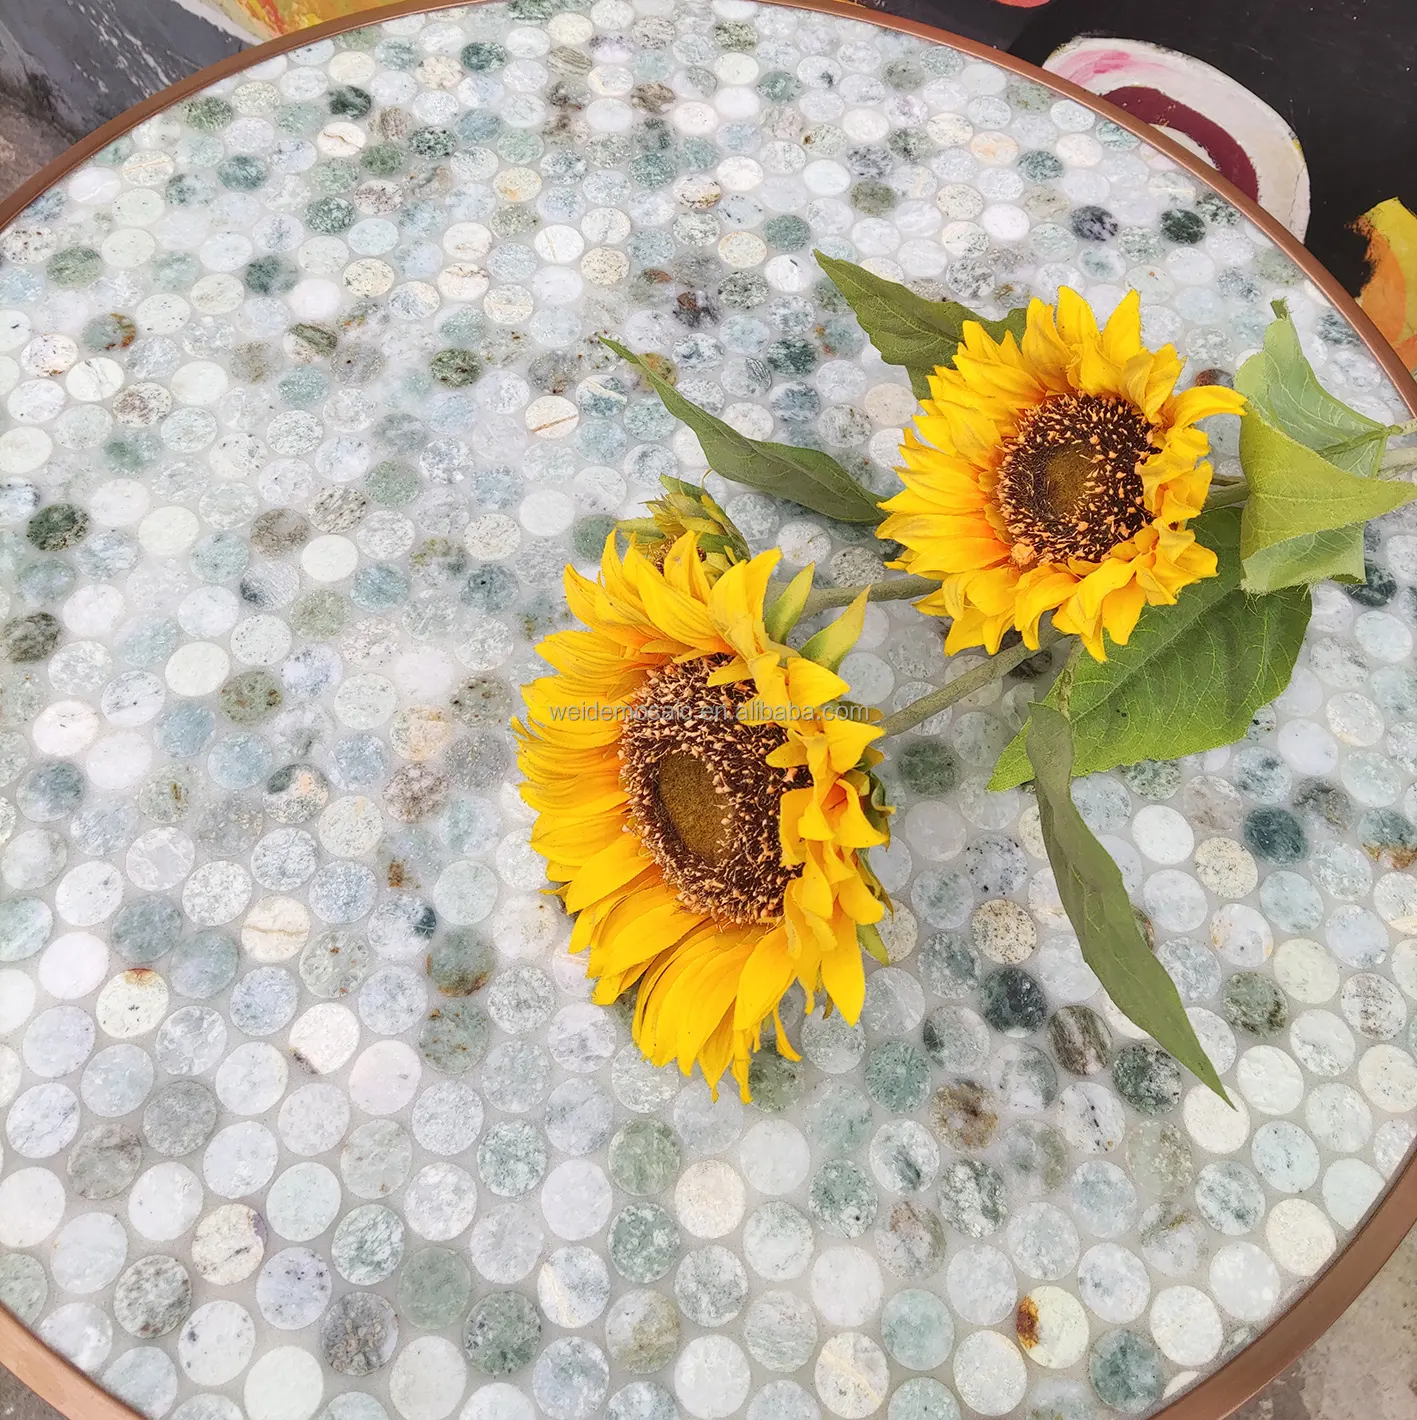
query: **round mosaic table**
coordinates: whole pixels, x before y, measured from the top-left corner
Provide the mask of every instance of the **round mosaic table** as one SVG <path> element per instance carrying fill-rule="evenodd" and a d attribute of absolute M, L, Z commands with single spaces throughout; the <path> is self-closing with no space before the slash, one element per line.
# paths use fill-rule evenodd
<path fill-rule="evenodd" d="M 975 45 L 841 7 L 650 0 L 510 0 L 324 27 L 200 75 L 83 145 L 0 214 L 0 1032 L 0 1294 L 6 1363 L 73 1414 L 208 1420 L 718 1420 L 1099 1418 L 1118 1412 L 1217 1417 L 1266 1380 L 1356 1294 L 1417 1212 L 1408 1156 L 1417 1117 L 1417 881 L 1417 516 L 1372 528 L 1367 587 L 1322 586 L 1295 681 L 1235 748 L 1081 780 L 1078 801 L 1121 865 L 1237 1108 L 1161 1069 L 1099 990 L 1067 929 L 1027 795 L 982 787 L 1035 687 L 1015 676 L 896 743 L 884 771 L 898 807 L 894 845 L 873 866 L 900 903 L 858 1027 L 786 1011 L 804 1061 L 759 1056 L 751 1106 L 643 1062 L 618 1011 L 593 1006 L 514 786 L 507 726 L 540 635 L 565 623 L 561 566 L 592 564 L 609 529 L 669 475 L 702 474 L 699 446 L 594 338 L 601 331 L 672 361 L 680 390 L 750 434 L 824 446 L 882 495 L 914 403 L 901 372 L 881 364 L 813 262 L 813 247 L 993 312 L 1071 284 L 1102 313 L 1138 287 L 1150 344 L 1174 341 L 1196 371 L 1233 372 L 1285 298 L 1324 383 L 1370 415 L 1403 418 L 1417 391 L 1351 304 L 1269 219 L 1216 187 L 1188 155 L 1090 96 Z M 844 670 L 859 701 L 895 707 L 970 663 L 943 661 L 938 630 L 902 606 L 876 606 Z M 846 585 L 881 573 L 872 539 L 711 479 L 748 540 Z M 1234 457 L 1235 428 L 1212 430 L 1222 463 Z"/>

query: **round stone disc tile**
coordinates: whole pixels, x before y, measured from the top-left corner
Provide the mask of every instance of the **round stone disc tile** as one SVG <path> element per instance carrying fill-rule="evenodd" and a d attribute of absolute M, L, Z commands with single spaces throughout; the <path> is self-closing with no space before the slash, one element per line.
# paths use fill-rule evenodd
<path fill-rule="evenodd" d="M 498 1292 L 488 1294 L 479 1300 L 467 1318 L 462 1341 L 464 1353 L 477 1370 L 488 1376 L 497 1377 L 513 1374 L 529 1365 L 535 1356 L 541 1337 L 542 1323 L 537 1310 L 528 1299 L 516 1292 Z"/>
<path fill-rule="evenodd" d="M 384 1298 L 368 1292 L 351 1292 L 338 1297 L 321 1320 L 320 1345 L 325 1360 L 337 1373 L 353 1376 L 364 1376 L 388 1364 L 394 1354 L 398 1338 L 398 1326 L 393 1306 Z"/>
<path fill-rule="evenodd" d="M 471 1294 L 471 1278 L 468 1266 L 456 1252 L 442 1247 L 431 1247 L 412 1254 L 398 1273 L 397 1312 L 416 1328 L 431 1331 L 443 1330 L 464 1314 Z"/>
<path fill-rule="evenodd" d="M 327 1263 L 321 1255 L 307 1248 L 291 1247 L 272 1255 L 262 1267 L 256 1286 L 256 1298 L 262 1315 L 270 1325 L 281 1330 L 298 1330 L 308 1325 L 321 1315 L 329 1301 L 332 1291 L 332 1281 Z"/>
<path fill-rule="evenodd" d="M 121 1326 L 132 1335 L 143 1340 L 164 1335 L 179 1326 L 191 1310 L 192 1294 L 191 1280 L 186 1270 L 175 1258 L 153 1255 L 139 1260 L 119 1278 L 114 1295 L 114 1313 Z"/>
<path fill-rule="evenodd" d="M 218 1102 L 206 1085 L 194 1080 L 179 1080 L 156 1091 L 144 1111 L 142 1119 L 144 1136 L 150 1148 L 160 1155 L 182 1157 L 193 1152 L 207 1142 L 215 1128 L 218 1111 Z"/>
<path fill-rule="evenodd" d="M 203 1278 L 214 1285 L 226 1286 L 245 1280 L 262 1265 L 267 1234 L 267 1226 L 262 1216 L 247 1205 L 229 1204 L 217 1208 L 203 1217 L 193 1232 L 191 1250 L 193 1265 Z"/>
<path fill-rule="evenodd" d="M 426 1336 L 415 1339 L 400 1352 L 394 1363 L 389 1382 L 389 1394 L 394 1407 L 405 1420 L 442 1420 L 451 1413 L 464 1392 L 466 1381 L 466 1367 L 462 1355 L 452 1343 L 440 1337 Z"/>
<path fill-rule="evenodd" d="M 242 1390 L 243 1405 L 249 1420 L 311 1420 L 318 1410 L 325 1388 L 318 1360 L 299 1346 L 277 1346 L 262 1354 L 247 1371 Z"/>
<path fill-rule="evenodd" d="M 122 1125 L 98 1125 L 79 1136 L 67 1159 L 66 1169 L 71 1189 L 82 1198 L 98 1201 L 118 1197 L 131 1185 L 142 1164 L 142 1143 L 130 1129 Z"/>
<path fill-rule="evenodd" d="M 191 1313 L 182 1329 L 178 1342 L 179 1365 L 186 1376 L 197 1386 L 221 1386 L 232 1380 L 246 1368 L 254 1352 L 256 1337 L 254 1322 L 245 1308 L 230 1300 L 216 1300 L 199 1307 Z"/>

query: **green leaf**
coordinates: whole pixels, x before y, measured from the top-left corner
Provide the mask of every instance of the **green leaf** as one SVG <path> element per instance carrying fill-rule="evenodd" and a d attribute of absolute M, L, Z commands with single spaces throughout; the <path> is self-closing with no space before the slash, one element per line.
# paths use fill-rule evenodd
<path fill-rule="evenodd" d="M 1249 358 L 1238 370 L 1234 385 L 1272 424 L 1309 449 L 1320 453 L 1344 470 L 1365 477 L 1374 477 L 1385 448 L 1388 427 L 1348 407 L 1323 388 L 1302 351 L 1296 330 L 1282 303 L 1276 303 L 1278 318 L 1266 328 L 1263 350 Z"/>
<path fill-rule="evenodd" d="M 857 928 L 858 942 L 863 950 L 882 965 L 889 965 L 890 959 L 879 930 L 874 924 L 858 924 Z"/>
<path fill-rule="evenodd" d="M 864 618 L 868 597 L 867 591 L 863 591 L 839 617 L 817 632 L 801 647 L 800 654 L 834 672 L 838 670 L 843 657 L 856 645 L 864 626 Z"/>
<path fill-rule="evenodd" d="M 1333 470 L 1364 480 L 1376 479 L 1391 428 L 1350 408 L 1324 389 L 1302 351 L 1298 334 L 1283 302 L 1275 302 L 1277 318 L 1266 329 L 1263 351 L 1249 358 L 1236 375 L 1236 388 L 1245 395 L 1250 406 L 1242 422 L 1241 457 L 1252 491 L 1253 512 L 1246 515 L 1244 586 L 1247 591 L 1268 592 L 1329 578 L 1364 581 L 1363 531 L 1371 511 L 1344 515 L 1344 504 L 1353 483 L 1334 479 Z M 1311 494 L 1328 485 L 1336 498 L 1335 506 L 1324 513 L 1322 497 L 1310 498 L 1306 516 L 1309 527 L 1295 535 L 1280 536 L 1293 507 L 1276 509 L 1274 492 L 1302 494 L 1306 485 Z M 1290 488 L 1289 465 L 1295 460 L 1294 445 L 1311 452 L 1292 482 L 1302 486 Z M 1290 445 L 1269 436 L 1266 430 L 1288 438 Z"/>
<path fill-rule="evenodd" d="M 929 301 L 900 284 L 882 278 L 853 263 L 827 256 L 819 251 L 814 253 L 820 266 L 852 308 L 862 328 L 885 362 L 905 367 L 910 373 L 913 390 L 919 399 L 930 395 L 926 375 L 936 367 L 952 367 L 956 350 L 963 339 L 963 326 L 966 321 L 977 321 L 996 342 L 1009 332 L 1021 339 L 1026 323 L 1026 307 L 1016 308 L 999 321 L 983 318 L 955 301 Z"/>
<path fill-rule="evenodd" d="M 1244 735 L 1256 710 L 1287 687 L 1310 616 L 1308 587 L 1289 588 L 1266 596 L 1251 596 L 1240 590 L 1240 517 L 1237 509 L 1216 509 L 1204 515 L 1193 524 L 1198 540 L 1218 554 L 1218 574 L 1183 588 L 1175 605 L 1146 607 L 1126 646 L 1108 645 L 1108 661 L 1099 663 L 1086 654 L 1074 657 L 1042 702 L 1067 711 L 1076 744 L 1075 774 L 1085 775 L 1146 759 L 1169 760 L 1235 742 Z M 1022 733 L 1006 748 L 996 764 L 990 788 L 1012 788 L 1032 777 Z"/>
<path fill-rule="evenodd" d="M 1348 527 L 1303 536 L 1275 544 L 1252 555 L 1243 565 L 1243 586 L 1246 591 L 1261 594 L 1328 579 L 1358 583 L 1366 581 L 1363 538 L 1364 524 L 1355 524 Z"/>
<path fill-rule="evenodd" d="M 874 771 L 867 769 L 867 775 L 870 791 L 869 799 L 861 806 L 872 827 L 889 838 L 890 819 L 896 810 L 890 803 L 884 786 Z M 884 890 L 866 864 L 864 853 L 860 859 L 872 884 L 881 890 L 876 894 L 888 901 Z"/>
<path fill-rule="evenodd" d="M 812 589 L 814 565 L 810 564 L 800 571 L 766 609 L 764 614 L 765 628 L 769 637 L 781 644 L 800 618 Z"/>
<path fill-rule="evenodd" d="M 1336 564 L 1348 572 L 1356 565 L 1361 579 L 1363 525 L 1417 497 L 1417 488 L 1409 483 L 1373 478 L 1343 470 L 1270 422 L 1258 408 L 1248 408 L 1241 420 L 1240 456 L 1250 491 L 1244 509 L 1239 552 L 1245 564 L 1245 586 L 1251 591 L 1329 576 L 1326 567 Z M 1249 562 L 1257 553 L 1313 535 L 1339 532 L 1344 534 L 1308 548 L 1315 561 L 1305 561 L 1303 548 L 1288 548 L 1278 560 L 1287 565 L 1288 582 L 1277 582 L 1270 567 L 1260 564 L 1252 582 Z"/>
<path fill-rule="evenodd" d="M 603 335 L 600 342 L 640 370 L 670 413 L 690 427 L 698 437 L 709 466 L 725 478 L 791 501 L 838 521 L 876 525 L 883 516 L 874 499 L 830 455 L 814 450 L 750 439 L 683 397 L 643 359 Z"/>
<path fill-rule="evenodd" d="M 1048 705 L 1035 704 L 1026 729 L 1026 748 L 1036 783 L 1041 832 L 1061 900 L 1079 940 L 1083 956 L 1118 1009 L 1228 1104 L 1229 1098 L 1214 1067 L 1198 1041 L 1174 982 L 1150 949 L 1140 929 L 1116 863 L 1090 831 L 1071 799 L 1073 744 L 1069 719 Z"/>

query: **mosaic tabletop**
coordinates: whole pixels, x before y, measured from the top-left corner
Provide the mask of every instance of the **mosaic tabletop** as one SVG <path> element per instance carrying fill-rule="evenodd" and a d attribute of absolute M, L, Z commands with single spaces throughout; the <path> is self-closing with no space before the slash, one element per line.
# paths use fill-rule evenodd
<path fill-rule="evenodd" d="M 1028 793 L 983 788 L 1037 686 L 1022 670 L 896 742 L 883 770 L 898 808 L 894 844 L 872 864 L 899 904 L 858 1025 L 786 1009 L 803 1061 L 757 1056 L 751 1105 L 642 1060 L 621 1010 L 595 1006 L 517 795 L 508 728 L 540 636 L 567 623 L 562 565 L 592 566 L 615 517 L 633 514 L 663 475 L 702 476 L 700 446 L 595 336 L 664 356 L 684 393 L 751 435 L 825 447 L 883 495 L 914 403 L 902 371 L 882 364 L 813 261 L 814 248 L 993 313 L 1071 284 L 1102 314 L 1137 287 L 1150 345 L 1171 341 L 1213 381 L 1253 350 L 1282 296 L 1326 385 L 1381 420 L 1403 407 L 1348 323 L 1250 221 L 1128 131 L 993 64 L 871 23 L 728 0 L 515 0 L 394 19 L 267 60 L 146 121 L 45 193 L 0 239 L 0 1109 L 0 1299 L 48 1344 L 146 1416 L 193 1420 L 955 1419 L 972 1414 L 1066 1420 L 1144 1413 L 1225 1361 L 1302 1292 L 1396 1174 L 1415 1135 L 1417 962 L 1417 516 L 1374 526 L 1366 587 L 1322 586 L 1294 682 L 1236 747 L 1080 780 L 1077 801 L 1120 865 L 1236 1108 L 1167 1067 L 1107 1001 L 1068 931 Z M 873 607 L 844 671 L 857 701 L 895 708 L 975 662 L 943 659 L 939 628 L 899 605 Z M 874 538 L 709 478 L 751 545 L 850 585 L 882 574 Z M 1236 428 L 1212 429 L 1222 467 L 1234 458 Z"/>

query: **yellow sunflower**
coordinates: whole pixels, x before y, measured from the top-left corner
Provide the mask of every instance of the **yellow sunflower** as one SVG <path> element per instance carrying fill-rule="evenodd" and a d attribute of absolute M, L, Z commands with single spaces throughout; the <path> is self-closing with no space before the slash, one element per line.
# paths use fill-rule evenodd
<path fill-rule="evenodd" d="M 716 575 L 690 532 L 676 539 L 657 564 L 632 546 L 621 559 L 609 538 L 597 582 L 566 568 L 568 606 L 585 628 L 549 635 L 538 650 L 555 671 L 524 688 L 528 719 L 516 725 L 525 801 L 539 814 L 531 838 L 574 921 L 571 951 L 587 948 L 596 1001 L 606 1005 L 637 986 L 634 1038 L 655 1065 L 674 1061 L 688 1074 L 697 1060 L 713 1088 L 730 1067 L 746 1099 L 749 1061 L 772 1017 L 780 1050 L 791 1055 L 777 1007 L 794 980 L 812 997 L 822 990 L 849 1021 L 859 1018 L 865 983 L 858 927 L 870 942 L 885 909 L 884 894 L 865 863 L 864 850 L 889 842 L 870 767 L 881 758 L 871 744 L 882 732 L 841 701 L 849 687 L 835 669 L 860 632 L 865 597 L 797 652 L 782 644 L 811 586 L 808 568 L 764 611 L 775 550 L 733 565 Z"/>
<path fill-rule="evenodd" d="M 899 566 L 942 583 L 917 606 L 925 613 L 953 617 L 946 651 L 981 645 L 992 654 L 1010 627 L 1036 648 L 1042 615 L 1052 611 L 1055 628 L 1078 635 L 1095 659 L 1106 659 L 1103 633 L 1125 645 L 1144 605 L 1173 604 L 1182 587 L 1216 573 L 1216 555 L 1197 541 L 1186 523 L 1202 511 L 1211 480 L 1207 435 L 1194 425 L 1208 415 L 1241 412 L 1244 398 L 1231 389 L 1211 385 L 1174 392 L 1183 365 L 1170 345 L 1153 352 L 1142 345 L 1139 296 L 1130 291 L 1100 332 L 1083 298 L 1064 287 L 1055 310 L 1036 299 L 1031 303 L 1021 344 L 1010 333 L 998 344 L 975 322 L 966 322 L 954 369 L 938 368 L 930 378 L 931 394 L 903 445 L 905 490 L 886 503 L 880 535 L 905 544 Z"/>

